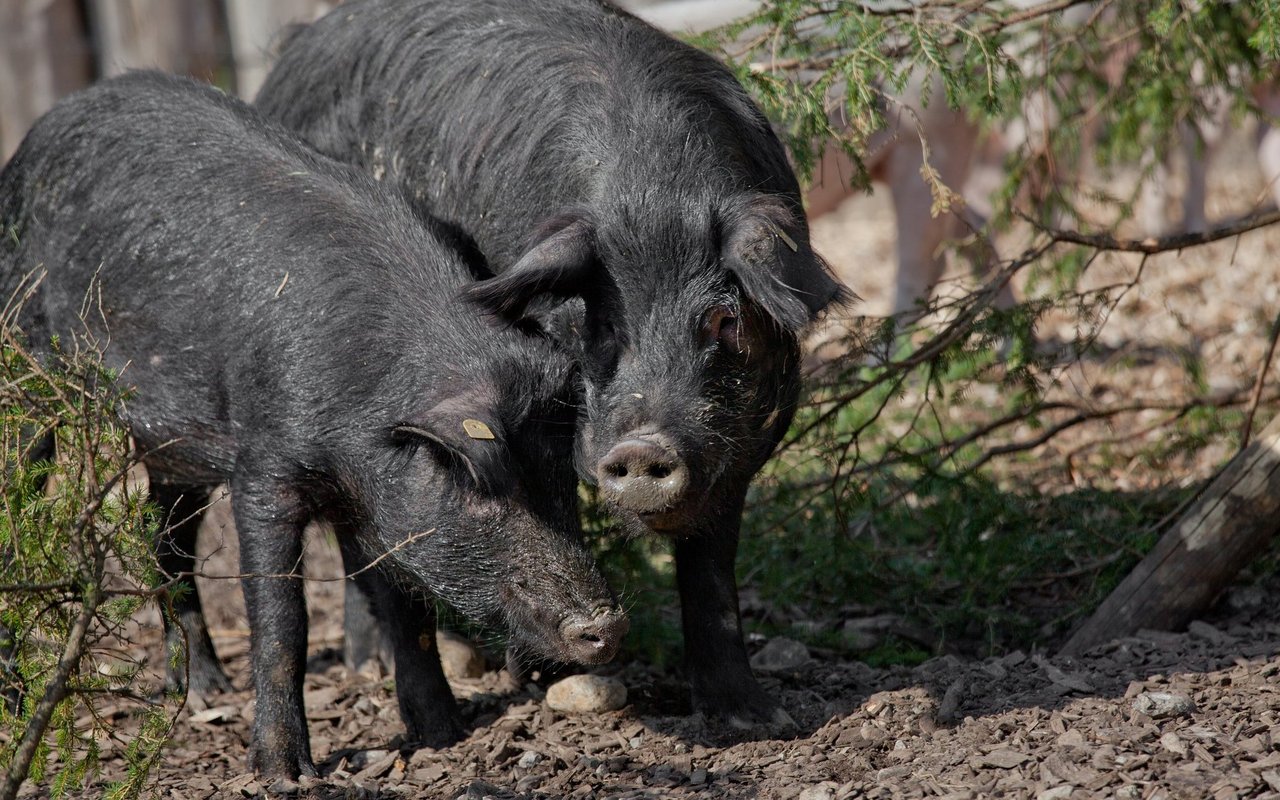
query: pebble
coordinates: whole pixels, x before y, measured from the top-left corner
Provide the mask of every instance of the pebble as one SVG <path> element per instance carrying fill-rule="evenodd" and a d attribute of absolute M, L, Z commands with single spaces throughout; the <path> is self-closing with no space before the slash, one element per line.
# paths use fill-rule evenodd
<path fill-rule="evenodd" d="M 475 679 L 484 676 L 486 666 L 484 657 L 475 645 L 465 638 L 449 631 L 439 630 L 435 636 L 441 662 L 446 678 L 453 680 Z"/>
<path fill-rule="evenodd" d="M 1188 749 L 1187 745 L 1173 732 L 1168 732 L 1160 737 L 1160 744 L 1166 750 L 1180 756 L 1186 756 Z"/>
<path fill-rule="evenodd" d="M 1189 715 L 1196 710 L 1195 704 L 1189 697 L 1179 694 L 1160 692 L 1143 692 L 1136 697 L 1133 703 L 1133 710 L 1155 719 L 1161 719 Z"/>
<path fill-rule="evenodd" d="M 526 751 L 519 759 L 517 763 L 517 767 L 524 769 L 531 769 L 540 761 L 541 757 L 537 752 L 531 751 Z"/>
<path fill-rule="evenodd" d="M 621 708 L 626 704 L 627 692 L 625 685 L 617 679 L 598 675 L 572 675 L 554 684 L 547 689 L 545 700 L 552 709 L 567 713 L 581 713 L 614 711 Z"/>
<path fill-rule="evenodd" d="M 752 668 L 766 672 L 772 672 L 794 669 L 808 662 L 811 658 L 807 649 L 802 643 L 785 637 L 775 637 L 768 642 L 750 661 Z"/>

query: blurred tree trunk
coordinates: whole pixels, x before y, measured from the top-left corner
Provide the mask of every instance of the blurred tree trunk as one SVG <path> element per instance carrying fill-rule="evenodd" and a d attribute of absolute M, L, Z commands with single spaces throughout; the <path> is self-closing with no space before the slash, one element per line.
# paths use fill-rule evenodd
<path fill-rule="evenodd" d="M 1063 654 L 1077 655 L 1094 646 L 1146 629 L 1171 630 L 1181 628 L 1204 612 L 1245 566 L 1260 557 L 1280 529 L 1280 416 L 1276 418 L 1231 461 L 1205 491 L 1062 648 Z"/>
<path fill-rule="evenodd" d="M 219 70 L 227 61 L 225 29 L 217 0 L 90 0 L 89 7 L 97 51 L 99 72 L 104 78 L 135 68 L 155 68 L 191 75 L 217 84 L 220 74 Z"/>
<path fill-rule="evenodd" d="M 232 51 L 234 55 L 237 92 L 243 98 L 251 100 L 263 82 L 270 66 L 272 45 L 280 32 L 287 26 L 297 23 L 309 23 L 325 13 L 337 3 L 324 0 L 275 0 L 268 2 L 261 0 L 225 0 Z"/>
<path fill-rule="evenodd" d="M 0 31 L 0 163 L 7 160 L 35 119 L 46 111 L 58 97 L 87 83 L 92 75 L 89 48 L 78 6 L 73 0 L 6 0 Z"/>

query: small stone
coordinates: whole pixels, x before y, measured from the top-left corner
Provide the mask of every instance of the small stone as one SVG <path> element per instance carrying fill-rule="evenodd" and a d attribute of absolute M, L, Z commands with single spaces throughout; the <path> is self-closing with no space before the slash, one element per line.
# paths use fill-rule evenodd
<path fill-rule="evenodd" d="M 1133 703 L 1133 710 L 1155 719 L 1161 719 L 1189 715 L 1196 710 L 1194 702 L 1187 696 L 1179 694 L 1160 692 L 1143 692 L 1137 696 Z"/>
<path fill-rule="evenodd" d="M 1162 747 L 1166 750 L 1180 756 L 1185 756 L 1188 751 L 1187 745 L 1178 737 L 1176 733 L 1168 732 L 1161 736 L 1159 741 Z"/>
<path fill-rule="evenodd" d="M 436 634 L 436 643 L 445 676 L 451 680 L 475 679 L 484 676 L 486 666 L 484 657 L 475 645 L 465 638 L 449 631 L 439 630 Z"/>
<path fill-rule="evenodd" d="M 1086 741 L 1082 732 L 1076 729 L 1071 729 L 1057 737 L 1056 742 L 1059 746 L 1082 747 L 1086 746 Z"/>
<path fill-rule="evenodd" d="M 835 782 L 829 781 L 825 781 L 809 787 L 805 789 L 798 795 L 797 800 L 835 800 L 837 791 L 839 787 Z"/>
<path fill-rule="evenodd" d="M 692 786 L 700 786 L 706 783 L 708 778 L 708 771 L 703 768 L 697 768 L 691 772 L 689 781 Z"/>
<path fill-rule="evenodd" d="M 752 668 L 766 672 L 772 672 L 794 669 L 808 662 L 810 658 L 807 648 L 801 643 L 785 637 L 775 637 L 768 642 L 750 661 Z"/>
<path fill-rule="evenodd" d="M 1064 784 L 1039 792 L 1036 796 L 1036 800 L 1066 800 L 1071 794 L 1075 787 L 1070 784 Z"/>
<path fill-rule="evenodd" d="M 546 694 L 546 702 L 552 709 L 567 713 L 594 713 L 612 711 L 622 708 L 626 704 L 627 692 L 625 685 L 615 678 L 593 675 L 574 675 L 557 682 L 548 688 Z"/>
<path fill-rule="evenodd" d="M 536 765 L 541 759 L 540 754 L 534 751 L 526 751 L 519 759 L 517 763 L 517 767 L 524 769 L 530 769 Z"/>
<path fill-rule="evenodd" d="M 1232 638 L 1214 626 L 1206 622 L 1199 620 L 1194 620 L 1188 626 L 1188 633 L 1195 637 L 1206 640 L 1212 644 L 1220 645 L 1229 643 Z"/>
<path fill-rule="evenodd" d="M 358 751 L 352 755 L 348 760 L 349 767 L 357 772 L 366 768 L 370 765 L 378 762 L 390 755 L 392 751 L 385 749 L 369 749 L 371 750 Z"/>

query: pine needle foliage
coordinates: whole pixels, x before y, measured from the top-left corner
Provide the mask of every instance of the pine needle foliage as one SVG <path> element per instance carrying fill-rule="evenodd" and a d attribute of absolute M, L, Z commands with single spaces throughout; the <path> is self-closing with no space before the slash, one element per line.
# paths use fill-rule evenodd
<path fill-rule="evenodd" d="M 166 606 L 168 593 L 155 559 L 156 516 L 134 476 L 139 457 L 117 412 L 123 401 L 95 349 L 54 342 L 48 357 L 36 359 L 12 324 L 5 324 L 0 352 L 0 438 L 6 467 L 0 493 L 0 556 L 3 566 L 0 589 L 0 675 L 5 701 L 0 711 L 0 797 L 12 798 L 27 780 L 58 798 L 82 789 L 97 776 L 106 749 L 123 753 L 125 779 L 107 788 L 105 797 L 122 800 L 142 796 L 184 697 L 165 693 L 130 650 L 130 622 L 145 605 Z"/>

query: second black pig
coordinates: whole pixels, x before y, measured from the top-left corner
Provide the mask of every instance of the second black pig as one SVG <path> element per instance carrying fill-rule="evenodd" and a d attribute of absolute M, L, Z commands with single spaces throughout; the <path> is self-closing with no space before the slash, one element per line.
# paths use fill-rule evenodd
<path fill-rule="evenodd" d="M 304 525 L 317 517 L 332 521 L 349 569 L 378 564 L 358 575 L 393 643 L 400 710 L 411 738 L 439 746 L 460 736 L 454 702 L 433 647 L 435 622 L 427 594 L 438 596 L 477 621 L 505 627 L 522 646 L 556 660 L 592 664 L 610 660 L 628 626 L 581 540 L 571 459 L 576 383 L 573 364 L 545 341 L 491 324 L 455 296 L 469 283 L 468 266 L 391 190 L 358 171 L 323 158 L 247 106 L 207 87 L 154 73 L 133 73 L 65 98 L 36 124 L 0 176 L 0 273 L 7 292 L 30 272 L 44 275 L 22 318 L 31 340 L 98 347 L 128 395 L 123 414 L 144 454 L 154 493 L 175 529 L 166 557 L 169 570 L 190 572 L 194 530 L 208 486 L 230 482 L 251 631 L 253 684 L 258 695 L 249 762 L 266 775 L 314 774 L 302 699 L 307 621 L 298 569 Z M 199 606 L 188 606 L 184 622 L 199 621 Z"/>
<path fill-rule="evenodd" d="M 578 467 L 632 528 L 672 536 L 682 608 L 686 664 L 695 707 L 742 724 L 788 721 L 785 711 L 754 681 L 741 635 L 734 569 L 744 494 L 792 419 L 800 383 L 798 337 L 814 317 L 845 294 L 813 251 L 795 177 L 768 122 L 730 72 L 713 59 L 600 0 L 352 0 L 288 40 L 255 103 L 323 151 L 395 184 L 470 236 L 498 275 L 468 293 L 475 302 L 514 320 L 540 295 L 584 297 L 585 313 L 569 318 L 569 338 L 584 369 L 587 390 Z"/>

